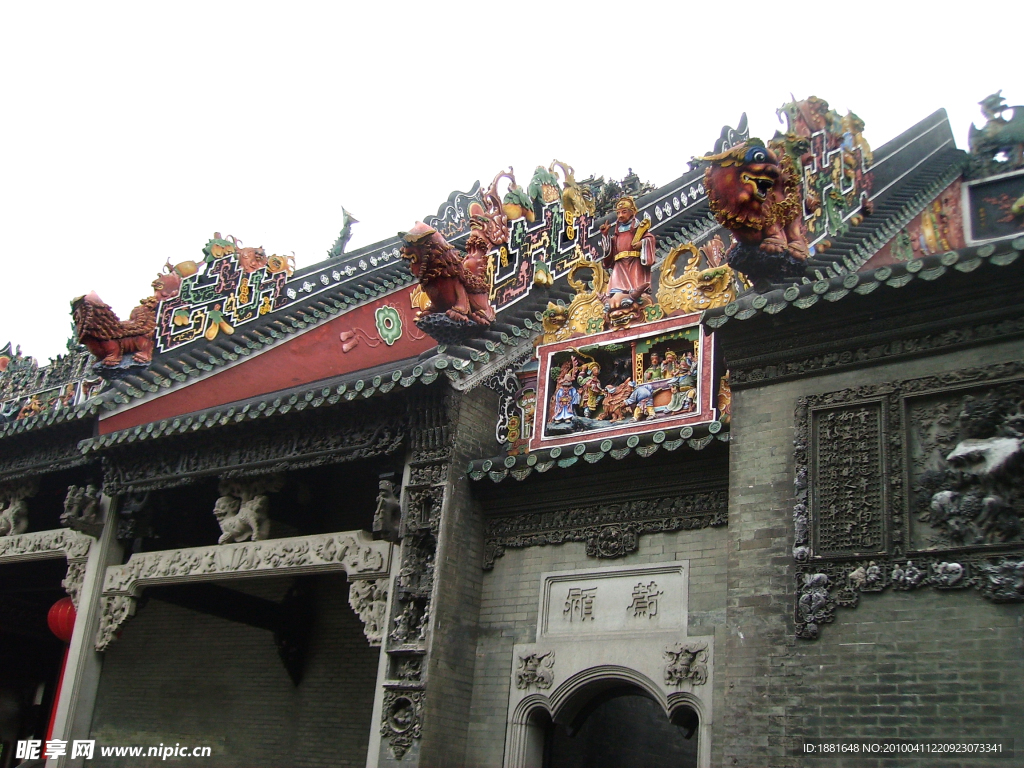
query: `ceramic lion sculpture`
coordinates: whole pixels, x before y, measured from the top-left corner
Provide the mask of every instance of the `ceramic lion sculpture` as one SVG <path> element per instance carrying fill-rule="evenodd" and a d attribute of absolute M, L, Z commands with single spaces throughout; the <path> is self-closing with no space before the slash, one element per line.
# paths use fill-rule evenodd
<path fill-rule="evenodd" d="M 752 139 L 722 152 L 700 158 L 710 164 L 705 170 L 704 185 L 708 193 L 711 210 L 720 224 L 733 234 L 734 242 L 726 255 L 729 265 L 756 283 L 802 275 L 809 250 L 801 221 L 802 205 L 799 180 L 790 158 L 784 154 L 778 155 L 758 139 Z"/>
<path fill-rule="evenodd" d="M 121 321 L 111 308 L 94 291 L 72 301 L 72 313 L 78 339 L 105 367 L 119 367 L 125 354 L 132 354 L 133 363 L 148 364 L 151 360 L 155 342 L 154 333 L 156 326 L 156 310 L 159 300 L 155 297 L 144 298 L 132 311 L 127 321 Z"/>
<path fill-rule="evenodd" d="M 489 287 L 485 276 L 487 243 L 477 243 L 475 239 L 484 239 L 475 231 L 467 242 L 468 256 L 464 257 L 433 228 L 418 221 L 411 231 L 400 233 L 404 243 L 401 250 L 402 258 L 408 261 L 411 273 L 419 279 L 421 288 L 430 300 L 430 313 L 444 313 L 453 321 L 489 325 L 495 320 L 495 312 L 489 301 Z"/>

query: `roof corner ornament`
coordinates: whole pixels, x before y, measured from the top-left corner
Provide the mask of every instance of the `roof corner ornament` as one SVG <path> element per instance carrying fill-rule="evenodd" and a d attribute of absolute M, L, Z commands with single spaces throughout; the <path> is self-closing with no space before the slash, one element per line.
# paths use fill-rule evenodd
<path fill-rule="evenodd" d="M 348 243 L 351 238 L 352 232 L 352 224 L 360 223 L 356 218 L 342 206 L 343 218 L 343 226 L 337 238 L 332 246 L 327 252 L 328 258 L 335 258 L 344 254 Z"/>
<path fill-rule="evenodd" d="M 968 139 L 971 158 L 970 173 L 975 178 L 981 178 L 1024 168 L 1024 106 L 1007 106 L 1000 90 L 979 102 L 981 112 L 988 122 L 981 128 L 971 124 Z M 1009 119 L 1005 116 L 1009 111 Z"/>

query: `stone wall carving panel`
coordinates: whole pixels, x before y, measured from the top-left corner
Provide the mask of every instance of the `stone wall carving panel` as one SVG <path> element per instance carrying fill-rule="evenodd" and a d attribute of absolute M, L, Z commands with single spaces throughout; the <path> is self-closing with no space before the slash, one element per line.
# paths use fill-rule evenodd
<path fill-rule="evenodd" d="M 654 631 L 675 629 L 685 632 L 687 617 L 688 566 L 684 560 L 660 565 L 624 566 L 576 571 L 546 573 L 542 575 L 541 600 L 538 612 L 538 639 L 563 639 L 615 634 L 641 634 Z"/>
<path fill-rule="evenodd" d="M 728 491 L 723 489 L 705 490 L 678 496 L 591 505 L 551 512 L 506 514 L 487 519 L 485 536 L 485 570 L 493 568 L 495 559 L 502 556 L 506 549 L 586 541 L 588 556 L 598 558 L 617 558 L 637 550 L 640 535 L 727 525 Z"/>
<path fill-rule="evenodd" d="M 816 412 L 814 425 L 815 465 L 814 499 L 816 512 L 816 552 L 824 555 L 852 552 L 878 552 L 884 547 L 883 522 L 885 479 L 886 475 L 881 443 L 882 425 L 881 403 L 875 402 L 846 407 Z"/>
<path fill-rule="evenodd" d="M 108 567 L 104 580 L 101 626 L 96 640 L 96 650 L 103 651 L 114 641 L 124 622 L 134 614 L 136 600 L 148 586 L 190 583 L 272 575 L 300 575 L 345 571 L 350 581 L 377 580 L 387 576 L 390 570 L 392 545 L 382 541 L 374 541 L 363 531 L 348 532 L 133 554 L 125 565 Z"/>
<path fill-rule="evenodd" d="M 862 593 L 898 590 L 975 588 L 985 597 L 997 602 L 1024 601 L 1024 363 L 1012 362 L 800 398 L 796 413 L 794 530 L 796 570 L 796 634 L 809 640 L 818 637 L 821 625 L 833 621 L 837 607 L 856 607 Z"/>
<path fill-rule="evenodd" d="M 390 747 L 396 760 L 401 760 L 411 747 L 414 740 L 418 740 L 422 734 L 423 700 L 425 695 L 423 691 L 417 690 L 390 689 L 384 692 L 380 733 Z"/>

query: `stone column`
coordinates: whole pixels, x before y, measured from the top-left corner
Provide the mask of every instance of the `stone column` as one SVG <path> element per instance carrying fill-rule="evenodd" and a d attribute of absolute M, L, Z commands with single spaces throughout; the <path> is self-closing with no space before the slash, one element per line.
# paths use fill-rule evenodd
<path fill-rule="evenodd" d="M 402 488 L 402 545 L 391 599 L 390 618 L 382 662 L 382 678 L 377 696 L 379 751 L 368 758 L 368 765 L 392 768 L 411 766 L 461 766 L 464 758 L 474 669 L 483 553 L 483 525 L 470 495 L 466 468 L 470 459 L 496 451 L 493 434 L 497 410 L 496 396 L 483 386 L 467 394 L 436 386 L 411 402 L 412 431 Z"/>
<path fill-rule="evenodd" d="M 77 615 L 68 654 L 51 738 L 68 741 L 67 753 L 64 757 L 48 759 L 46 768 L 81 768 L 84 764 L 82 757 L 71 759 L 72 740 L 88 739 L 102 665 L 102 654 L 95 651 L 94 644 L 99 624 L 102 588 L 107 566 L 121 562 L 122 548 L 116 537 L 118 522 L 115 500 L 103 495 L 101 502 L 104 525 L 99 538 L 91 546 L 78 602 Z"/>

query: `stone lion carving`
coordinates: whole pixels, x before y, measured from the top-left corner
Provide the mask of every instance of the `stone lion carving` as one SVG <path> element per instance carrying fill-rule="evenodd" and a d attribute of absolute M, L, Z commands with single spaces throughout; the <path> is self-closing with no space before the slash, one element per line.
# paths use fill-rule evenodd
<path fill-rule="evenodd" d="M 711 164 L 705 170 L 704 181 L 712 211 L 720 224 L 731 232 L 735 242 L 726 254 L 729 265 L 755 282 L 760 282 L 802 275 L 809 250 L 801 221 L 802 205 L 799 181 L 790 157 L 784 153 L 779 155 L 760 140 L 752 138 L 723 152 L 699 158 Z"/>
<path fill-rule="evenodd" d="M 269 522 L 268 512 L 269 500 L 263 495 L 251 501 L 243 508 L 240 500 L 232 496 L 222 496 L 217 499 L 213 512 L 222 531 L 217 544 L 225 544 L 251 540 L 255 541 L 265 539 Z"/>
<path fill-rule="evenodd" d="M 26 531 L 28 526 L 27 511 L 27 504 L 24 499 L 17 498 L 9 499 L 3 498 L 2 502 L 8 504 L 0 513 L 0 536 L 10 536 L 22 534 Z"/>
<path fill-rule="evenodd" d="M 279 490 L 283 485 L 283 476 L 273 476 L 246 481 L 222 481 L 219 487 L 221 495 L 216 501 L 213 512 L 222 531 L 217 544 L 225 544 L 246 541 L 256 541 L 268 539 L 270 531 L 270 521 L 269 516 L 270 500 L 267 493 Z"/>
<path fill-rule="evenodd" d="M 0 506 L 4 506 L 0 513 L 0 537 L 19 535 L 25 532 L 28 527 L 28 507 L 26 499 L 34 495 L 38 488 L 36 482 L 28 482 L 0 487 Z"/>

